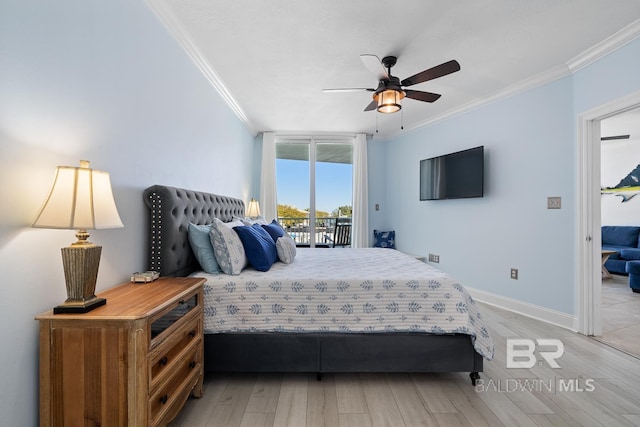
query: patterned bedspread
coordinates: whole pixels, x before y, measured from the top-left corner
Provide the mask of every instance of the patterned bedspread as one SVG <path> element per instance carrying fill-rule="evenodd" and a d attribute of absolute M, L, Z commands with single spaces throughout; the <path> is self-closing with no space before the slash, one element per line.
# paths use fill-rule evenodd
<path fill-rule="evenodd" d="M 355 249 L 310 249 L 298 248 L 298 253 L 292 265 L 276 262 L 266 274 L 247 267 L 240 275 L 212 275 L 200 272 L 193 274 L 206 277 L 204 319 L 205 333 L 244 332 L 328 332 L 351 333 L 402 332 L 423 332 L 435 334 L 463 333 L 471 336 L 476 351 L 488 360 L 493 359 L 494 345 L 477 305 L 463 286 L 446 274 L 412 257 L 395 250 L 377 248 Z"/>

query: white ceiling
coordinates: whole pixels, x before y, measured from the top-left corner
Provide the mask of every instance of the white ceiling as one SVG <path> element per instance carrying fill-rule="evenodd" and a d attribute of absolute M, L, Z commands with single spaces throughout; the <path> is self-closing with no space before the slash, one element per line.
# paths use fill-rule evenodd
<path fill-rule="evenodd" d="M 524 84 L 568 74 L 572 59 L 640 19 L 640 0 L 406 0 L 400 1 L 362 0 L 146 0 L 199 67 L 219 89 L 252 131 L 333 132 L 358 132 L 375 133 L 376 123 L 382 136 L 398 133 L 402 119 L 405 129 L 410 129 L 480 103 Z M 377 87 L 376 77 L 364 67 L 358 55 L 365 53 L 379 56 L 396 55 L 399 61 L 391 73 L 401 79 L 454 58 L 461 64 L 461 71 L 410 88 L 443 94 L 434 104 L 404 99 L 402 115 L 362 111 L 371 100 L 371 93 L 322 93 L 323 88 Z"/>

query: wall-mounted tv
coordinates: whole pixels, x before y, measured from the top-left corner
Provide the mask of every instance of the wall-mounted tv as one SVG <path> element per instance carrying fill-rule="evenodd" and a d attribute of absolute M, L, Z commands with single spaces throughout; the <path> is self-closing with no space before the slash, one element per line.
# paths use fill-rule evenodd
<path fill-rule="evenodd" d="M 421 160 L 420 165 L 420 200 L 434 200 L 484 197 L 484 145 L 466 150 L 427 159 Z"/>

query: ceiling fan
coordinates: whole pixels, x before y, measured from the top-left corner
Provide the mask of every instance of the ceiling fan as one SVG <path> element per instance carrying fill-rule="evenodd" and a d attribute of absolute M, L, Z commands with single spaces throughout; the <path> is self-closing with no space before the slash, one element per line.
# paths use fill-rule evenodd
<path fill-rule="evenodd" d="M 381 61 L 376 55 L 364 54 L 359 56 L 366 67 L 377 76 L 379 83 L 377 88 L 358 88 L 324 89 L 324 92 L 343 92 L 364 91 L 373 92 L 373 100 L 363 111 L 377 110 L 382 113 L 394 113 L 401 109 L 400 101 L 405 97 L 424 102 L 435 102 L 442 95 L 434 93 L 407 89 L 404 88 L 438 78 L 459 71 L 461 65 L 454 59 L 416 74 L 401 81 L 398 77 L 391 75 L 391 69 L 396 63 L 398 59 L 394 56 L 386 56 Z"/>

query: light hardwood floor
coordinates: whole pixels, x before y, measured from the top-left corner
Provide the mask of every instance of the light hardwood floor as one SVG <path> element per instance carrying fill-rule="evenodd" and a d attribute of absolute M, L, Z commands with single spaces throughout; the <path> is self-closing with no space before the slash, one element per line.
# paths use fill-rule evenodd
<path fill-rule="evenodd" d="M 506 311 L 483 305 L 483 313 L 488 322 L 496 346 L 495 359 L 486 363 L 477 387 L 472 386 L 467 373 L 443 374 L 343 374 L 325 375 L 319 383 L 313 374 L 219 374 L 206 376 L 205 393 L 201 399 L 190 399 L 171 427 L 292 426 L 296 427 L 313 426 L 355 427 L 364 426 L 570 426 L 640 426 L 640 360 L 587 337 Z M 561 340 L 565 347 L 564 355 L 557 360 L 561 368 L 553 369 L 536 353 L 539 362 L 530 369 L 506 369 L 506 342 L 507 338 L 552 338 Z"/>
<path fill-rule="evenodd" d="M 628 284 L 628 277 L 619 275 L 612 275 L 611 279 L 603 279 L 602 284 L 602 335 L 593 338 L 640 358 L 640 294 L 632 292 Z"/>

